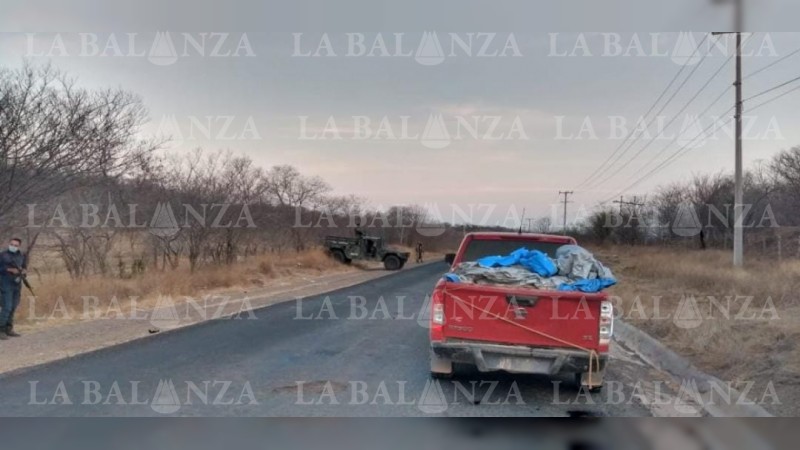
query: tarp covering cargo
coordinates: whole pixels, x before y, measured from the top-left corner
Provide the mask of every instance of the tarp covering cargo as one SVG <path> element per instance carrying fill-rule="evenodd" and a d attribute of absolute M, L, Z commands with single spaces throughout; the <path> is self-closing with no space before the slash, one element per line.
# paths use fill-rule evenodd
<path fill-rule="evenodd" d="M 536 250 L 528 250 L 524 248 L 520 248 L 508 255 L 504 256 L 491 256 L 482 258 L 477 261 L 478 265 L 483 268 L 508 267 L 518 265 L 543 277 L 550 277 L 558 274 L 558 268 L 554 262 L 543 252 Z"/>
<path fill-rule="evenodd" d="M 533 288 L 594 293 L 616 284 L 616 280 L 611 271 L 601 263 L 588 250 L 576 245 L 563 245 L 556 250 L 555 260 L 539 250 L 518 249 L 507 255 L 490 256 L 474 261 L 460 263 L 453 271 L 445 275 L 445 279 L 452 282 L 520 286 L 528 286 Z"/>

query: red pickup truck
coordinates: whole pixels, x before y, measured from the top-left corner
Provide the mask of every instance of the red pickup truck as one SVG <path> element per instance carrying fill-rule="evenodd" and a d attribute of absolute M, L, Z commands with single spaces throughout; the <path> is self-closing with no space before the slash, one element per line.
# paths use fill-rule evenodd
<path fill-rule="evenodd" d="M 573 374 L 576 383 L 592 391 L 601 390 L 613 328 L 613 306 L 605 293 L 566 292 L 523 287 L 452 282 L 442 279 L 436 285 L 431 298 L 430 336 L 431 342 L 431 375 L 438 378 L 453 377 L 455 363 L 473 364 L 480 372 L 499 371 L 534 374 Z M 535 234 L 497 233 L 468 233 L 451 262 L 453 268 L 465 261 L 475 261 L 486 256 L 505 255 L 521 247 L 541 251 L 552 257 L 561 245 L 577 243 L 572 237 Z"/>

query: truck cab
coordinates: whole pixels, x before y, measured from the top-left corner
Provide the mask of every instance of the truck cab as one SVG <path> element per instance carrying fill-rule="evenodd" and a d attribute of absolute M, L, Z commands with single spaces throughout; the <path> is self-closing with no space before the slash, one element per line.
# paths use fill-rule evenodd
<path fill-rule="evenodd" d="M 518 286 L 479 284 L 447 281 L 444 277 L 435 286 L 431 299 L 430 331 L 431 375 L 438 378 L 454 376 L 454 363 L 474 365 L 481 372 L 500 371 L 529 374 L 571 374 L 579 385 L 596 392 L 602 388 L 613 328 L 613 310 L 607 294 L 557 291 Z M 453 268 L 466 261 L 476 261 L 482 257 L 507 254 L 521 247 L 541 251 L 552 257 L 560 246 L 577 244 L 572 237 L 537 234 L 495 233 L 472 233 L 466 235 L 452 261 Z"/>

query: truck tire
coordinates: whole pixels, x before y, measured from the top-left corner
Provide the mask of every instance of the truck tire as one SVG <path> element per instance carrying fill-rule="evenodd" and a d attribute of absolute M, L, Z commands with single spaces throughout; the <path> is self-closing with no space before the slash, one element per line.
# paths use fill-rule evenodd
<path fill-rule="evenodd" d="M 588 378 L 588 373 L 574 373 L 574 382 L 577 389 L 579 390 L 584 388 L 588 390 L 588 392 L 593 394 L 602 392 L 605 384 L 604 381 L 604 372 L 598 373 L 593 374 L 596 383 L 600 383 L 592 386 L 584 385 L 584 378 Z"/>
<path fill-rule="evenodd" d="M 430 356 L 430 373 L 432 378 L 437 379 L 449 379 L 453 377 L 454 373 L 454 365 L 450 359 L 436 355 L 431 349 Z"/>
<path fill-rule="evenodd" d="M 338 262 L 342 263 L 343 264 L 348 264 L 352 261 L 346 257 L 343 251 L 339 250 L 333 250 L 331 253 L 332 257 Z"/>
<path fill-rule="evenodd" d="M 394 255 L 387 255 L 384 259 L 384 268 L 391 271 L 398 270 L 403 266 L 402 261 L 398 256 Z"/>

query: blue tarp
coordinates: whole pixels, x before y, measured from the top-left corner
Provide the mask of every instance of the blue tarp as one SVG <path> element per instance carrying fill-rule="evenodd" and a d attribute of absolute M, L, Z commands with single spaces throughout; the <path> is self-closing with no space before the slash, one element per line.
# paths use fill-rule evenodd
<path fill-rule="evenodd" d="M 586 293 L 595 293 L 612 286 L 616 284 L 616 280 L 609 278 L 596 278 L 594 279 L 584 279 L 569 283 L 561 284 L 558 288 L 559 291 L 572 291 L 570 292 L 578 291 Z"/>
<path fill-rule="evenodd" d="M 560 291 L 573 292 L 596 293 L 617 283 L 611 271 L 597 261 L 591 253 L 576 245 L 563 245 L 556 252 L 556 260 L 551 259 L 548 255 L 540 251 L 520 248 L 505 256 L 491 256 L 482 258 L 473 263 L 471 267 L 459 273 L 458 269 L 453 273 L 445 274 L 444 279 L 451 282 L 461 282 L 472 277 L 486 269 L 520 266 L 537 275 L 546 279 L 532 284 L 543 285 L 550 285 Z M 504 272 L 497 277 L 487 277 L 493 279 L 500 279 L 502 284 L 522 283 L 521 279 L 526 277 Z"/>
<path fill-rule="evenodd" d="M 456 283 L 460 282 L 460 278 L 455 274 L 451 273 L 447 273 L 444 275 L 444 279 L 449 282 L 453 282 Z"/>
<path fill-rule="evenodd" d="M 543 252 L 536 250 L 529 250 L 525 248 L 519 248 L 510 254 L 505 256 L 491 256 L 482 258 L 477 261 L 480 266 L 485 268 L 502 267 L 506 267 L 514 265 L 520 265 L 541 276 L 548 277 L 554 276 L 558 273 L 558 269 L 555 263 Z"/>

